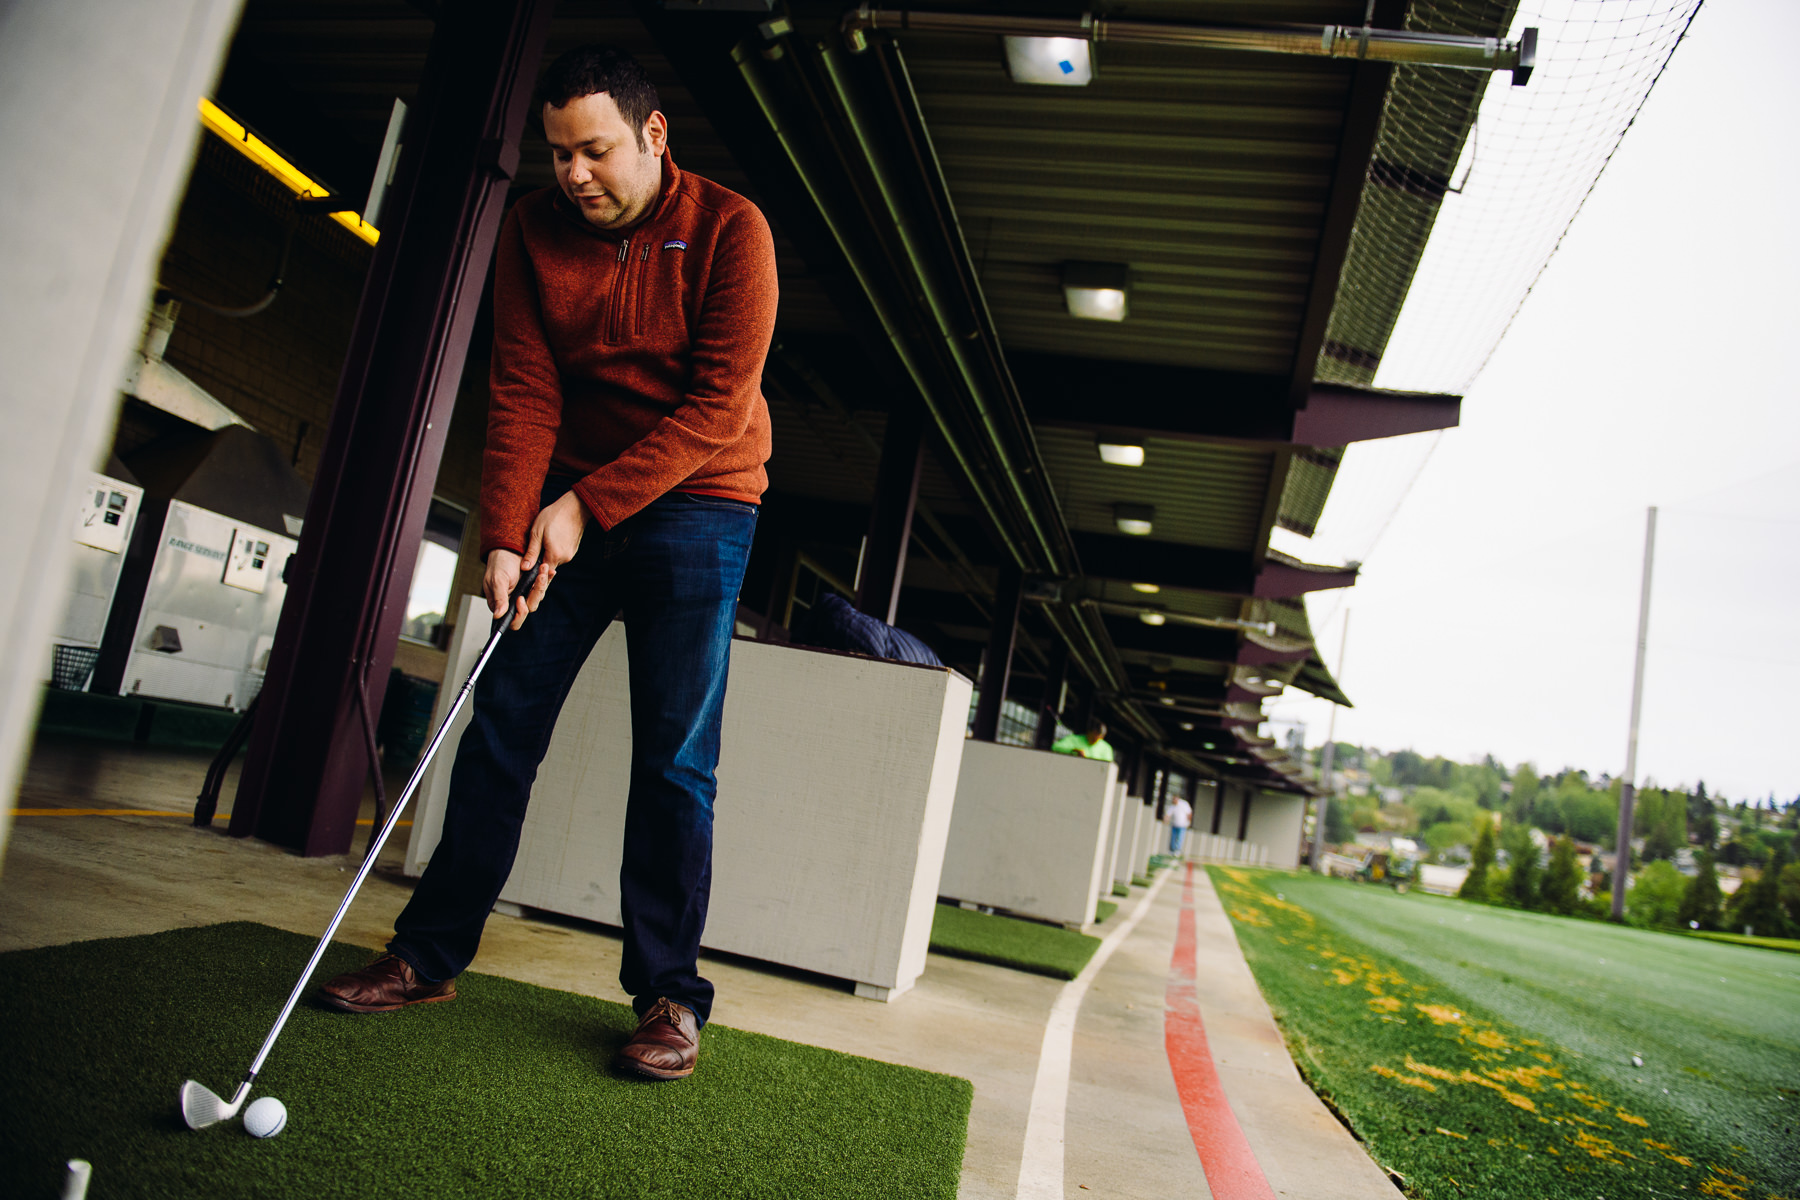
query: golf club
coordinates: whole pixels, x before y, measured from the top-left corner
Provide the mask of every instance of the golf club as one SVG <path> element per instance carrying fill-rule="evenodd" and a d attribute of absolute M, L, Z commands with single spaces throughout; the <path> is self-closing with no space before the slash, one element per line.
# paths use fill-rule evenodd
<path fill-rule="evenodd" d="M 264 1042 L 229 1102 L 197 1081 L 187 1080 L 180 1088 L 180 1107 L 188 1128 L 197 1130 L 236 1116 L 248 1096 L 254 1080 L 322 958 L 359 889 L 371 871 L 382 848 L 454 722 L 471 695 L 474 686 L 515 613 L 517 600 L 528 594 L 542 567 L 542 563 L 523 575 L 509 599 L 506 614 L 495 620 L 486 644 L 440 726 L 415 767 L 406 786 L 384 822 L 336 912 Z"/>

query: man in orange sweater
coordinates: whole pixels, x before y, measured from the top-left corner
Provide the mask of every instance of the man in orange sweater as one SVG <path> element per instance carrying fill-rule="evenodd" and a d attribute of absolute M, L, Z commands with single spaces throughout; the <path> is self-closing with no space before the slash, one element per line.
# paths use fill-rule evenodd
<path fill-rule="evenodd" d="M 770 422 L 759 383 L 773 331 L 778 289 L 771 232 L 756 206 L 725 188 L 675 168 L 654 87 L 629 55 L 601 46 L 566 53 L 548 69 L 537 96 L 558 185 L 521 198 L 503 223 L 496 256 L 494 353 L 480 511 L 486 594 L 497 619 L 522 573 L 543 565 L 476 689 L 472 720 L 456 757 L 442 837 L 382 959 L 324 985 L 324 1002 L 350 1012 L 376 1012 L 450 999 L 511 868 L 532 783 L 572 680 L 615 614 L 624 618 L 630 666 L 633 745 L 621 882 L 624 989 L 633 996 L 640 1024 L 617 1058 L 621 1067 L 660 1080 L 691 1075 L 714 991 L 696 967 L 709 894 L 715 774 L 731 632 L 770 449 Z"/>

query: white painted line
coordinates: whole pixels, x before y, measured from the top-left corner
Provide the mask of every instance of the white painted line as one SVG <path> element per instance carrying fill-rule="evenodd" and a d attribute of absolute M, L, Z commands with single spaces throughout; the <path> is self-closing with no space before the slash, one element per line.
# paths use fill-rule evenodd
<path fill-rule="evenodd" d="M 1086 967 L 1060 990 L 1047 1020 L 1031 1101 L 1016 1194 L 1017 1200 L 1064 1200 L 1065 1118 L 1072 1057 L 1072 1041 L 1080 1006 L 1092 982 L 1112 954 L 1140 922 L 1173 870 L 1166 870 L 1155 880 L 1123 923 L 1105 938 Z"/>

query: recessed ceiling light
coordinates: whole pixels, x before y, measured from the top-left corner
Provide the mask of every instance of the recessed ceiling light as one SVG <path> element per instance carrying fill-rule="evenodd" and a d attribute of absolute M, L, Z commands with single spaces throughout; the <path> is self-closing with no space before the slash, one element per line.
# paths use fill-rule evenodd
<path fill-rule="evenodd" d="M 1135 582 L 1130 585 L 1132 589 L 1140 593 L 1150 595 L 1154 595 L 1160 592 L 1160 585 L 1153 583 Z"/>
<path fill-rule="evenodd" d="M 1128 317 L 1129 268 L 1125 265 L 1087 262 L 1068 262 L 1064 264 L 1062 282 L 1069 315 L 1082 319 L 1118 322 Z"/>
<path fill-rule="evenodd" d="M 1153 528 L 1154 506 L 1122 503 L 1114 506 L 1115 524 L 1121 532 L 1132 535 L 1141 536 L 1150 534 Z"/>
<path fill-rule="evenodd" d="M 1024 84 L 1060 86 L 1085 86 L 1092 81 L 1092 60 L 1089 42 L 1083 39 L 1052 37 L 1029 37 L 1007 36 L 1003 38 L 1007 69 L 1013 81 Z"/>
<path fill-rule="evenodd" d="M 1180 728 L 1184 731 L 1193 731 L 1195 728 L 1195 723 L 1191 722 L 1180 722 Z"/>
<path fill-rule="evenodd" d="M 1102 438 L 1097 441 L 1097 450 L 1102 461 L 1108 464 L 1131 467 L 1141 467 L 1145 461 L 1145 448 L 1140 442 L 1130 441 L 1113 438 Z"/>
<path fill-rule="evenodd" d="M 1166 696 L 1160 698 L 1160 703 L 1166 706 L 1173 706 L 1176 702 L 1174 698 Z"/>
<path fill-rule="evenodd" d="M 1164 613 L 1152 611 L 1142 611 L 1138 615 L 1140 621 L 1146 625 L 1155 626 L 1160 626 L 1164 624 L 1166 619 Z"/>

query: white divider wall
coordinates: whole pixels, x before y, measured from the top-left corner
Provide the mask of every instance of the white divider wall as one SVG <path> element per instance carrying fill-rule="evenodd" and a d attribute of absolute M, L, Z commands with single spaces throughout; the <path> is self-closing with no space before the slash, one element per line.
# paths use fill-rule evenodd
<path fill-rule="evenodd" d="M 938 891 L 941 896 L 1055 922 L 1083 931 L 1091 926 L 1102 884 L 1110 891 L 1109 865 L 1106 856 L 1116 782 L 1116 766 L 1076 756 L 971 740 L 964 745 L 953 813 Z"/>
<path fill-rule="evenodd" d="M 854 980 L 859 995 L 886 1001 L 910 988 L 924 968 L 962 751 L 971 684 L 952 671 L 739 640 L 733 643 L 715 810 L 714 876 L 705 947 Z M 533 793 L 514 869 L 501 900 L 614 925 L 620 922 L 618 881 L 631 745 L 624 629 L 615 623 L 583 668 L 565 705 Z M 407 857 L 408 873 L 421 873 L 439 836 L 454 746 L 446 744 L 424 785 Z M 466 599 L 438 708 L 440 720 L 491 625 L 478 598 Z"/>
<path fill-rule="evenodd" d="M 1145 809 L 1140 801 L 1121 790 L 1119 800 L 1126 810 L 1125 817 L 1121 827 L 1122 835 L 1119 849 L 1114 866 L 1114 882 L 1128 886 L 1136 873 L 1135 866 L 1137 851 L 1142 839 L 1142 828 L 1145 818 Z"/>
<path fill-rule="evenodd" d="M 1106 881 L 1102 890 L 1108 890 L 1111 883 L 1119 881 L 1123 842 L 1128 834 L 1127 822 L 1130 816 L 1126 802 L 1126 784 L 1120 783 L 1115 786 L 1106 855 L 1107 869 Z"/>
<path fill-rule="evenodd" d="M 1299 866 L 1299 847 L 1303 828 L 1306 800 L 1304 796 L 1288 792 L 1259 791 L 1252 800 L 1250 817 L 1245 840 L 1269 847 L 1268 865 L 1293 868 Z"/>
<path fill-rule="evenodd" d="M 1246 841 L 1242 842 L 1218 835 L 1202 833 L 1197 836 L 1190 834 L 1190 846 L 1189 857 L 1197 861 L 1225 862 L 1249 865 L 1267 865 L 1271 862 L 1268 848 L 1260 844 Z"/>
<path fill-rule="evenodd" d="M 1133 802 L 1141 809 L 1140 834 L 1133 863 L 1135 877 L 1148 878 L 1149 861 L 1156 848 L 1156 844 L 1162 825 L 1157 821 L 1154 805 L 1145 803 L 1141 797 L 1132 797 Z"/>

